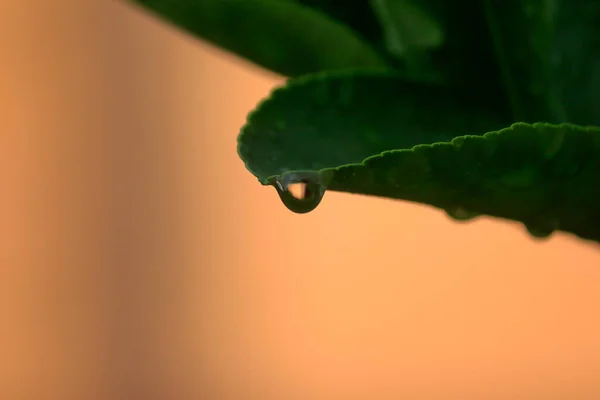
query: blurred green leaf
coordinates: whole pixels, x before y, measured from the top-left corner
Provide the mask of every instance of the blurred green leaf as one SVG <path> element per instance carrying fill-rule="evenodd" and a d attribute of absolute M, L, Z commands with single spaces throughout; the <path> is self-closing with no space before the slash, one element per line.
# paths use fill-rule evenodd
<path fill-rule="evenodd" d="M 481 0 L 464 0 L 459 8 L 453 3 L 446 0 L 368 0 L 353 2 L 347 2 L 336 0 L 295 0 L 298 2 L 322 11 L 350 27 L 373 45 L 388 62 L 408 78 L 413 80 L 457 84 L 464 90 L 487 94 L 495 99 L 500 106 L 507 101 L 489 30 Z"/>
<path fill-rule="evenodd" d="M 370 0 L 372 6 L 385 32 L 385 42 L 390 53 L 400 57 L 405 55 L 413 49 L 417 49 L 437 47 L 443 42 L 443 33 L 440 25 L 432 16 L 421 8 L 411 0 Z"/>
<path fill-rule="evenodd" d="M 353 73 L 320 74 L 292 80 L 284 87 L 278 89 L 251 114 L 238 139 L 238 152 L 249 170 L 265 185 L 274 185 L 287 208 L 297 212 L 309 212 L 319 204 L 325 189 L 400 199 L 428 204 L 446 210 L 448 214 L 460 220 L 483 214 L 522 222 L 533 236 L 547 236 L 555 230 L 567 231 L 588 239 L 600 241 L 600 145 L 600 128 L 542 124 L 511 124 L 512 119 L 480 99 L 438 86 L 413 83 L 388 73 L 362 71 Z M 305 196 L 299 199 L 285 189 L 297 181 L 306 184 Z"/>
<path fill-rule="evenodd" d="M 385 49 L 383 34 L 383 30 L 369 0 L 355 1 L 351 2 L 336 0 L 293 0 L 298 3 L 318 10 L 349 27 L 361 37 L 383 53 Z"/>
<path fill-rule="evenodd" d="M 361 67 L 387 67 L 386 61 L 370 44 L 341 22 L 334 20 L 324 13 L 291 0 L 129 0 L 150 10 L 155 14 L 194 35 L 224 48 L 275 72 L 292 77 L 319 71 Z"/>
<path fill-rule="evenodd" d="M 444 35 L 438 22 L 426 11 L 421 8 L 411 0 L 369 0 L 383 28 L 385 43 L 388 52 L 394 56 L 403 60 L 406 70 L 407 78 L 418 81 L 444 82 L 444 74 L 435 68 L 429 49 L 438 47 L 442 44 Z"/>
<path fill-rule="evenodd" d="M 590 0 L 568 1 L 564 0 L 485 0 L 488 21 L 492 30 L 498 59 L 502 66 L 505 80 L 517 118 L 524 121 L 568 122 L 584 125 L 600 125 L 600 0 Z"/>
<path fill-rule="evenodd" d="M 427 48 L 420 48 L 425 51 L 417 55 L 421 57 L 419 63 L 425 67 L 429 76 L 435 71 L 440 78 L 435 81 L 442 81 L 457 86 L 474 96 L 486 97 L 488 101 L 493 100 L 497 107 L 503 108 L 509 105 L 507 94 L 502 77 L 500 68 L 495 55 L 491 33 L 485 17 L 485 11 L 482 0 L 462 0 L 458 8 L 456 2 L 445 0 L 414 0 L 414 4 L 434 21 L 443 34 L 443 40 L 440 45 Z M 411 68 L 407 76 L 414 76 L 416 67 Z"/>

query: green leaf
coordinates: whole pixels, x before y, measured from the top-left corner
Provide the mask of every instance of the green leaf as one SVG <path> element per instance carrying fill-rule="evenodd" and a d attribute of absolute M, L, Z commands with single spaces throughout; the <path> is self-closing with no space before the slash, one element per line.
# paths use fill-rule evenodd
<path fill-rule="evenodd" d="M 600 125 L 600 0 L 580 0 L 575 2 L 563 0 L 485 0 L 488 21 L 493 34 L 498 59 L 503 69 L 505 82 L 509 90 L 511 100 L 518 118 L 525 121 L 569 122 L 584 125 Z"/>
<path fill-rule="evenodd" d="M 347 26 L 312 8 L 301 5 L 292 0 L 129 0 L 144 7 L 188 32 L 224 48 L 275 72 L 291 77 L 324 70 L 365 67 L 386 67 L 387 63 L 372 46 Z"/>
<path fill-rule="evenodd" d="M 410 0 L 370 0 L 372 6 L 384 30 L 385 36 L 385 42 L 390 53 L 402 57 L 413 50 L 417 49 L 437 47 L 443 43 L 443 33 L 440 25 L 432 16 Z"/>
<path fill-rule="evenodd" d="M 483 214 L 522 222 L 534 236 L 547 236 L 555 230 L 571 232 L 583 238 L 600 240 L 600 128 L 539 123 L 531 125 L 520 123 L 501 129 L 511 124 L 511 117 L 487 105 L 485 99 L 475 98 L 437 86 L 412 83 L 387 73 L 362 71 L 353 73 L 320 74 L 289 81 L 285 87 L 278 89 L 251 114 L 238 139 L 238 152 L 248 168 L 262 184 L 275 186 L 286 206 L 296 212 L 309 212 L 318 205 L 326 189 L 330 190 L 393 198 L 428 204 L 445 210 L 459 221 Z M 297 198 L 288 190 L 290 183 L 306 183 L 305 197 Z"/>
<path fill-rule="evenodd" d="M 345 24 L 383 53 L 387 53 L 387 56 L 404 57 L 408 49 L 438 47 L 443 41 L 443 33 L 440 25 L 436 19 L 412 0 L 370 0 L 351 2 L 347 2 L 336 0 L 294 0 L 297 2 L 324 12 L 332 18 Z"/>
<path fill-rule="evenodd" d="M 293 0 L 298 3 L 318 10 L 349 27 L 361 37 L 378 49 L 385 50 L 382 28 L 373 10 L 369 1 L 359 1 L 349 2 L 337 0 Z"/>
<path fill-rule="evenodd" d="M 407 78 L 419 81 L 444 82 L 444 74 L 434 67 L 429 50 L 438 47 L 443 43 L 444 35 L 440 25 L 432 15 L 410 0 L 371 0 L 370 2 L 383 28 L 386 47 L 389 53 L 403 60 L 405 64 Z"/>
<path fill-rule="evenodd" d="M 497 106 L 502 107 L 509 103 L 501 73 L 492 44 L 492 37 L 485 16 L 485 11 L 482 0 L 465 0 L 460 2 L 460 8 L 454 2 L 446 0 L 419 0 L 414 3 L 421 10 L 432 18 L 443 34 L 443 42 L 438 46 L 426 48 L 426 59 L 431 66 L 427 69 L 432 69 L 442 76 L 441 80 L 460 86 L 462 91 L 468 91 L 474 96 L 484 96 L 488 99 L 494 99 Z M 412 72 L 416 68 L 409 68 L 408 76 L 413 76 Z"/>

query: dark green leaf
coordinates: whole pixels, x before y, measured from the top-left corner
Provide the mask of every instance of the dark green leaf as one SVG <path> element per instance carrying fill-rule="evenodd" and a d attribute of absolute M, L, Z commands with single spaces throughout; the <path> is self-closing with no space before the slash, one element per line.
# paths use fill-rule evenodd
<path fill-rule="evenodd" d="M 176 25 L 197 36 L 235 53 L 273 71 L 288 76 L 297 76 L 313 72 L 358 67 L 384 67 L 388 65 L 375 49 L 347 26 L 312 8 L 301 5 L 292 0 L 129 0 L 143 6 Z"/>
<path fill-rule="evenodd" d="M 454 2 L 446 0 L 415 0 L 414 4 L 428 14 L 439 26 L 443 34 L 443 41 L 440 46 L 432 47 L 426 53 L 426 61 L 433 67 L 427 67 L 440 74 L 443 81 L 460 86 L 462 91 L 467 91 L 476 96 L 484 96 L 488 99 L 494 99 L 497 106 L 504 107 L 508 102 L 507 94 L 502 79 L 502 75 L 495 56 L 492 38 L 485 16 L 485 12 L 482 0 L 467 0 L 461 1 L 459 6 Z M 413 76 L 410 70 L 407 75 Z"/>
<path fill-rule="evenodd" d="M 368 0 L 350 2 L 337 0 L 294 0 L 297 2 L 304 5 L 318 10 L 326 14 L 332 18 L 346 25 L 356 32 L 361 37 L 378 49 L 383 50 L 384 48 L 383 30 Z"/>
<path fill-rule="evenodd" d="M 528 121 L 569 122 L 584 125 L 600 125 L 600 1 L 596 0 L 485 0 L 487 7 L 487 16 L 494 36 L 498 59 L 503 67 L 506 85 L 510 90 L 511 101 L 520 120 Z"/>
<path fill-rule="evenodd" d="M 368 41 L 378 48 L 385 49 L 394 55 L 402 57 L 408 47 L 437 47 L 443 40 L 443 33 L 439 24 L 429 13 L 419 7 L 418 3 L 413 0 L 370 0 L 351 2 L 347 2 L 336 0 L 294 0 L 300 3 L 322 11 L 337 20 L 347 25 Z"/>
<path fill-rule="evenodd" d="M 248 168 L 262 183 L 275 186 L 287 207 L 297 212 L 309 212 L 318 205 L 325 189 L 421 202 L 443 209 L 458 220 L 483 214 L 520 221 L 536 236 L 545 236 L 556 230 L 567 231 L 600 242 L 600 128 L 542 124 L 515 124 L 509 128 L 511 117 L 485 105 L 486 101 L 436 86 L 411 83 L 386 73 L 358 72 L 319 75 L 292 80 L 283 88 L 278 89 L 251 114 L 238 139 L 238 152 Z M 304 198 L 295 198 L 286 188 L 294 182 L 304 182 L 308 189 Z"/>
<path fill-rule="evenodd" d="M 389 53 L 403 60 L 407 78 L 418 81 L 444 82 L 445 78 L 443 73 L 434 67 L 434 63 L 428 50 L 439 47 L 442 43 L 444 34 L 440 25 L 436 19 L 412 0 L 371 0 L 370 2 L 383 28 L 386 47 Z"/>
<path fill-rule="evenodd" d="M 411 0 L 372 0 L 370 1 L 383 28 L 386 45 L 390 53 L 402 57 L 412 50 L 437 47 L 441 45 L 443 41 L 443 33 L 440 24 L 427 12 L 421 8 Z"/>
<path fill-rule="evenodd" d="M 295 0 L 298 2 L 320 10 L 350 27 L 373 45 L 388 62 L 409 79 L 418 81 L 447 82 L 458 84 L 465 90 L 488 95 L 491 98 L 497 99 L 497 105 L 507 101 L 495 55 L 481 0 L 469 0 L 461 2 L 461 7 L 456 7 L 455 3 L 444 0 L 369 0 L 350 2 L 335 0 Z"/>

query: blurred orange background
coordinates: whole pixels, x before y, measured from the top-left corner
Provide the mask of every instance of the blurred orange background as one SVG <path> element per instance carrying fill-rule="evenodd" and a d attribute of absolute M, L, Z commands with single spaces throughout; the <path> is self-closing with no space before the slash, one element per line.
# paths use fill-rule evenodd
<path fill-rule="evenodd" d="M 5 0 L 0 3 L 0 111 L 3 124 L 0 143 L 0 399 L 216 399 L 600 399 L 600 254 L 599 247 L 559 233 L 546 241 L 532 240 L 518 224 L 484 218 L 464 225 L 449 220 L 441 211 L 408 203 L 328 192 L 320 206 L 308 215 L 294 215 L 282 205 L 274 189 L 260 186 L 236 155 L 236 136 L 248 112 L 283 79 L 191 37 L 120 1 L 61 1 Z"/>

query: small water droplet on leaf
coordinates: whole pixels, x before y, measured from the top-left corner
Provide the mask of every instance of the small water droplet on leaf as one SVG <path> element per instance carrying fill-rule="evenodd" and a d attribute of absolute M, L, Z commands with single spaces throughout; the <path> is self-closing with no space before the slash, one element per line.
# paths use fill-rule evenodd
<path fill-rule="evenodd" d="M 322 173 L 312 171 L 310 172 L 287 172 L 277 177 L 274 181 L 274 185 L 280 198 L 286 207 L 293 212 L 298 213 L 307 213 L 315 209 L 320 203 L 324 195 L 326 188 L 324 183 Z"/>
<path fill-rule="evenodd" d="M 524 224 L 526 228 L 530 235 L 536 238 L 541 239 L 545 239 L 551 236 L 555 230 L 559 229 L 559 224 L 557 219 L 550 217 L 540 218 L 528 222 Z"/>
<path fill-rule="evenodd" d="M 543 227 L 531 225 L 525 225 L 526 228 L 529 234 L 534 237 L 538 239 L 546 239 L 550 237 L 553 233 L 554 231 L 555 230 L 549 227 Z"/>
<path fill-rule="evenodd" d="M 445 210 L 448 216 L 456 220 L 461 221 L 467 221 L 471 220 L 480 216 L 482 214 L 470 211 L 463 207 L 458 207 L 450 208 Z"/>

